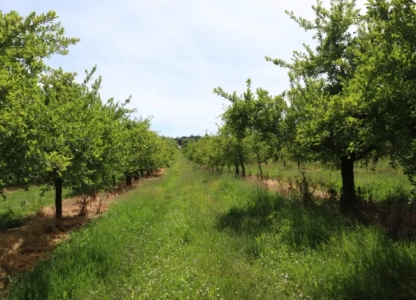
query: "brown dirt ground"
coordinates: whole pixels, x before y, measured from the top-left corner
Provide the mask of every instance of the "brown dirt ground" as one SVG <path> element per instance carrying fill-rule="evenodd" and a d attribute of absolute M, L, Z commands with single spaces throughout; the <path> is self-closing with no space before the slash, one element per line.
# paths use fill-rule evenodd
<path fill-rule="evenodd" d="M 40 259 L 47 257 L 50 252 L 60 243 L 68 238 L 70 231 L 75 230 L 81 227 L 88 221 L 99 216 L 105 211 L 125 192 L 140 186 L 141 180 L 133 182 L 133 188 L 126 188 L 124 184 L 119 184 L 117 189 L 109 193 L 102 193 L 95 196 L 77 196 L 63 201 L 63 218 L 57 221 L 54 216 L 55 212 L 54 206 L 49 206 L 45 207 L 36 213 L 25 218 L 22 223 L 21 227 L 5 230 L 0 230 L 0 296 L 5 293 L 11 277 L 26 270 L 32 270 Z M 163 175 L 164 170 L 160 168 L 157 172 L 144 180 L 153 180 Z M 86 201 L 86 205 L 83 213 L 81 213 L 82 201 Z"/>

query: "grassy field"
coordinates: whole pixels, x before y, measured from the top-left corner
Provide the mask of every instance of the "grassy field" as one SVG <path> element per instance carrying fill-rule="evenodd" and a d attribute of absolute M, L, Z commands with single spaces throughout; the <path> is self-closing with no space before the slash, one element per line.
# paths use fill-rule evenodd
<path fill-rule="evenodd" d="M 371 195 L 373 200 L 378 201 L 382 201 L 392 195 L 400 191 L 407 194 L 411 191 L 411 186 L 407 177 L 403 173 L 401 167 L 393 168 L 388 161 L 381 161 L 376 164 L 369 163 L 367 168 L 356 163 L 355 172 L 356 187 L 360 187 L 367 198 Z M 334 189 L 340 191 L 342 184 L 340 171 L 323 166 L 318 163 L 307 163 L 301 162 L 299 170 L 297 162 L 287 161 L 284 166 L 283 161 L 275 164 L 262 165 L 263 174 L 273 179 L 278 178 L 287 181 L 290 179 L 294 181 L 302 176 L 302 171 L 309 181 L 317 184 L 322 190 Z M 257 165 L 247 165 L 247 173 L 253 175 L 259 174 Z"/>
<path fill-rule="evenodd" d="M 416 248 L 413 242 L 390 240 L 381 229 L 365 227 L 344 220 L 326 211 L 315 208 L 305 208 L 295 199 L 288 201 L 251 183 L 236 179 L 229 175 L 218 175 L 200 169 L 181 157 L 161 180 L 147 181 L 138 189 L 122 196 L 121 200 L 101 217 L 82 229 L 72 234 L 70 240 L 60 245 L 47 260 L 41 261 L 33 272 L 14 278 L 9 299 L 416 299 Z"/>
<path fill-rule="evenodd" d="M 45 187 L 32 187 L 26 191 L 22 189 L 18 189 L 4 193 L 5 198 L 0 197 L 0 229 L 5 229 L 16 226 L 19 224 L 21 218 L 31 213 L 35 212 L 42 207 L 53 204 L 55 195 L 53 189 L 46 191 L 41 197 L 42 189 Z M 72 192 L 68 189 L 64 189 L 63 194 L 63 198 L 67 198 L 72 196 Z"/>

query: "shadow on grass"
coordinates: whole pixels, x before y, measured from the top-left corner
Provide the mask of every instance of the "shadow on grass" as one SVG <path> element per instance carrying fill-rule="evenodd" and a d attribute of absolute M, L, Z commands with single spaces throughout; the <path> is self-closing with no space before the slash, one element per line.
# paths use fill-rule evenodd
<path fill-rule="evenodd" d="M 416 299 L 416 248 L 415 243 L 403 240 L 396 241 L 390 238 L 385 230 L 379 226 L 365 226 L 354 220 L 343 218 L 334 213 L 329 207 L 313 204 L 306 206 L 296 199 L 286 200 L 269 191 L 258 189 L 252 196 L 249 202 L 244 207 L 234 207 L 217 219 L 217 229 L 241 236 L 245 236 L 244 248 L 249 260 L 263 258 L 262 263 L 276 259 L 267 249 L 274 248 L 273 253 L 290 253 L 279 264 L 279 269 L 284 269 L 293 276 L 293 285 L 297 284 L 301 286 L 304 293 L 314 299 Z M 398 203 L 395 199 L 392 203 Z"/>
<path fill-rule="evenodd" d="M 310 283 L 309 287 L 311 293 L 318 297 L 325 294 L 334 299 L 416 299 L 416 259 L 414 254 L 416 250 L 414 243 L 396 242 L 387 236 L 383 231 L 372 228 L 361 227 L 361 229 L 344 233 L 340 236 L 335 237 L 327 246 L 322 249 L 320 256 L 324 258 L 323 265 L 315 275 L 325 278 L 318 289 Z"/>
<path fill-rule="evenodd" d="M 295 200 L 289 201 L 285 200 L 280 196 L 263 189 L 258 188 L 252 196 L 251 200 L 243 207 L 233 207 L 225 214 L 218 216 L 216 227 L 219 231 L 227 230 L 239 235 L 248 235 L 257 236 L 266 232 L 274 232 L 279 234 L 281 239 L 289 245 L 295 250 L 302 250 L 306 248 L 315 248 L 329 240 L 332 235 L 342 232 L 348 226 L 352 225 L 339 218 L 326 208 L 320 207 L 313 204 L 307 207 L 303 206 L 300 201 Z"/>
<path fill-rule="evenodd" d="M 379 225 L 386 229 L 390 236 L 395 239 L 416 240 L 416 205 L 410 201 L 410 194 L 402 189 L 398 189 L 391 192 L 381 201 L 377 202 L 364 198 L 359 201 L 357 218 L 361 223 L 369 225 Z"/>
<path fill-rule="evenodd" d="M 252 234 L 254 235 L 269 229 L 272 223 L 272 218 L 269 218 L 274 211 L 277 211 L 282 208 L 283 204 L 282 198 L 275 196 L 271 196 L 263 190 L 258 189 L 257 198 L 247 203 L 245 207 L 233 207 L 225 214 L 218 216 L 216 229 L 220 230 L 229 229 L 238 234 Z"/>
<path fill-rule="evenodd" d="M 0 230 L 9 229 L 19 227 L 22 225 L 22 220 L 20 215 L 16 214 L 13 210 L 9 209 L 9 210 L 4 212 L 0 212 Z"/>

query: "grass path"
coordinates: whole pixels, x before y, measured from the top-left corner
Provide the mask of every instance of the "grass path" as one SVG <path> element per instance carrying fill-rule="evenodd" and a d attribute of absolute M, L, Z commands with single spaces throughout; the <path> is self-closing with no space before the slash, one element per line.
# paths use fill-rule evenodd
<path fill-rule="evenodd" d="M 350 224 L 319 211 L 303 208 L 297 203 L 286 201 L 268 192 L 255 189 L 251 184 L 229 177 L 210 174 L 195 167 L 183 158 L 179 158 L 167 174 L 159 180 L 144 182 L 141 188 L 125 196 L 101 218 L 73 234 L 70 240 L 57 248 L 50 259 L 41 262 L 32 273 L 25 274 L 11 286 L 10 299 L 332 299 L 407 299 L 416 298 L 416 248 L 413 243 L 393 242 L 377 229 Z"/>

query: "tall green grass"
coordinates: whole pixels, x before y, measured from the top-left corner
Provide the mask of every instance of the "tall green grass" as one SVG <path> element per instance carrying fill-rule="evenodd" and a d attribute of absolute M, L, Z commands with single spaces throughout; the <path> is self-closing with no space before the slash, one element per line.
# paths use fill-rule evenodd
<path fill-rule="evenodd" d="M 222 176 L 203 171 L 181 157 L 161 180 L 144 182 L 140 188 L 126 195 L 105 215 L 81 230 L 73 233 L 70 240 L 57 248 L 49 259 L 40 262 L 33 272 L 24 274 L 11 285 L 9 299 L 299 299 L 416 299 L 416 243 L 403 241 L 394 242 L 379 228 L 362 226 L 342 219 L 317 207 L 304 207 L 295 198 L 290 201 L 229 175 Z"/>

